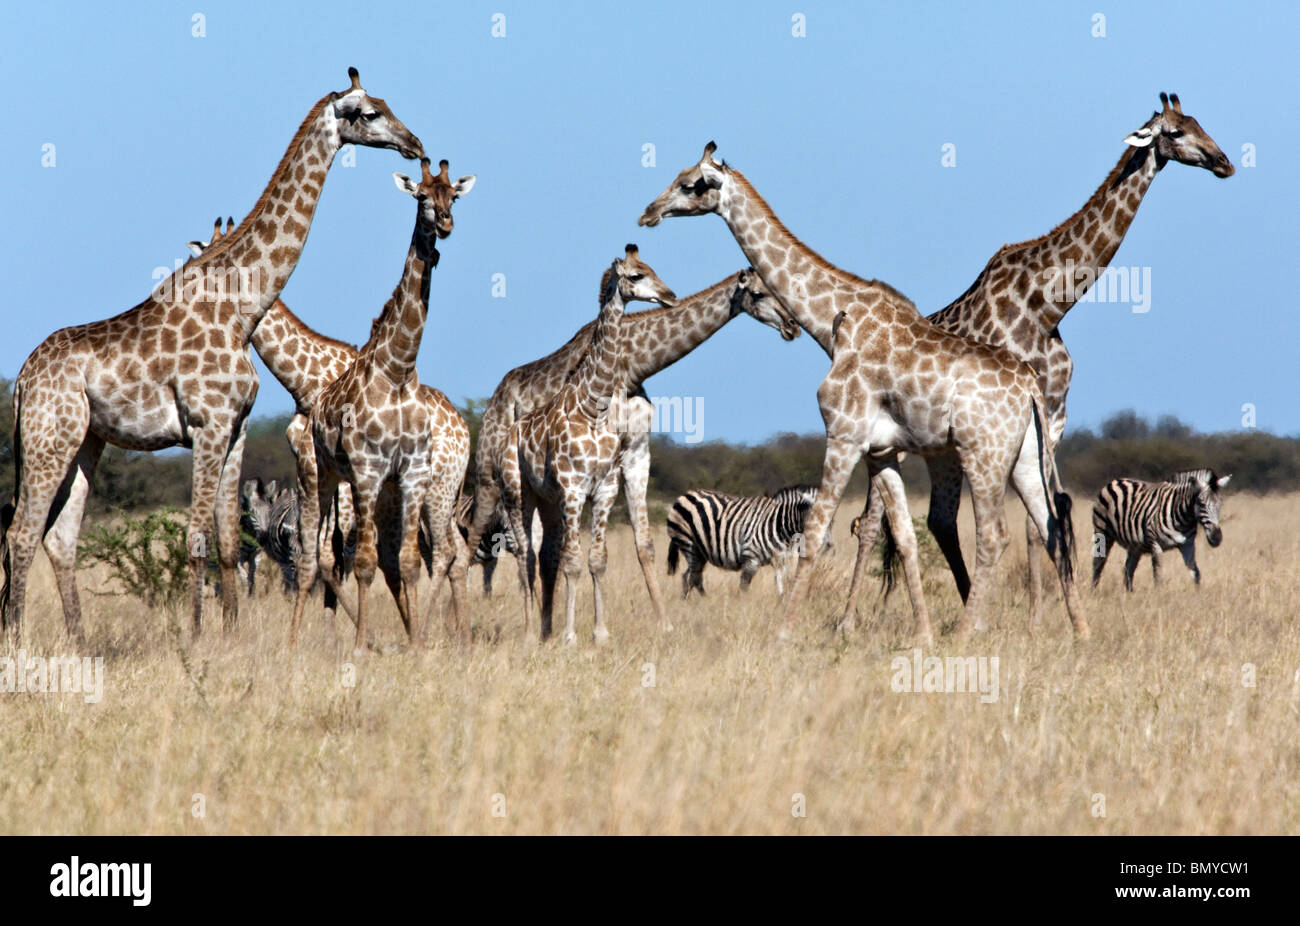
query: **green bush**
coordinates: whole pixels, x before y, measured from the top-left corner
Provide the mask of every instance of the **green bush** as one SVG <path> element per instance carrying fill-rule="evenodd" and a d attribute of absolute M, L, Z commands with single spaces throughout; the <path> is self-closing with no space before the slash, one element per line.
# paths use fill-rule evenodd
<path fill-rule="evenodd" d="M 189 588 L 189 555 L 186 542 L 187 520 L 184 512 L 174 508 L 162 508 L 137 519 L 124 514 L 120 524 L 95 526 L 83 532 L 78 551 L 78 567 L 104 563 L 126 593 L 140 599 L 150 608 L 160 604 L 172 605 L 183 599 Z"/>

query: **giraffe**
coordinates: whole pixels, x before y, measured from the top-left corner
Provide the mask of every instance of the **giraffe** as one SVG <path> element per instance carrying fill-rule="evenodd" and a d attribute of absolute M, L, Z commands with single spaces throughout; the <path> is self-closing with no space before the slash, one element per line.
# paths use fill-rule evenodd
<path fill-rule="evenodd" d="M 1068 497 L 1050 490 L 1056 467 L 1044 435 L 1043 400 L 1033 370 L 1002 349 L 976 344 L 928 323 L 906 297 L 888 285 L 854 276 L 821 257 L 789 232 L 741 172 L 712 158 L 717 147 L 710 141 L 698 163 L 685 169 L 645 210 L 638 224 L 655 227 L 664 217 L 717 213 L 727 224 L 740 247 L 771 292 L 831 357 L 831 369 L 817 392 L 828 439 L 821 483 L 806 525 L 795 579 L 785 601 L 781 635 L 788 638 L 809 584 L 811 568 L 855 464 L 865 455 L 875 489 L 885 492 L 885 508 L 901 551 L 914 613 L 916 639 L 926 645 L 933 640 L 921 586 L 916 541 L 897 464 L 900 451 L 929 455 L 955 449 L 972 487 L 979 540 L 975 580 L 958 632 L 986 628 L 985 599 L 994 567 L 1008 540 L 1003 499 L 1010 480 L 1032 515 L 1054 558 L 1076 635 L 1087 636 L 1088 629 L 1073 577 Z"/>
<path fill-rule="evenodd" d="M 606 565 L 605 534 L 607 519 L 618 489 L 621 435 L 616 426 L 614 402 L 627 390 L 628 364 L 620 331 L 626 302 L 636 300 L 675 306 L 676 296 L 639 257 L 636 245 L 628 244 L 623 258 L 614 260 L 601 281 L 601 311 L 592 330 L 590 345 L 557 394 L 546 404 L 520 417 L 510 428 L 494 467 L 514 538 L 523 555 L 516 556 L 524 591 L 524 631 L 527 636 L 533 595 L 530 566 L 534 555 L 531 536 L 525 529 L 537 509 L 541 514 L 543 537 L 539 558 L 542 582 L 541 639 L 550 637 L 554 590 L 559 568 L 566 575 L 566 624 L 561 642 L 575 644 L 575 605 L 581 553 L 580 518 L 587 499 L 592 501 L 591 527 L 588 566 L 593 582 L 595 609 L 595 639 L 599 644 L 609 637 L 603 614 L 603 577 Z"/>
<path fill-rule="evenodd" d="M 200 636 L 207 543 L 214 519 L 221 570 L 223 629 L 228 632 L 236 626 L 238 611 L 235 566 L 238 554 L 239 478 L 247 421 L 259 384 L 247 350 L 252 331 L 282 290 L 300 257 L 329 166 L 343 143 L 390 148 L 411 159 L 424 153 L 420 141 L 396 118 L 383 100 L 366 94 L 354 67 L 349 90 L 328 94 L 311 107 L 250 214 L 219 245 L 175 272 L 138 305 L 115 317 L 55 331 L 28 356 L 14 385 L 16 484 L 12 513 L 7 515 L 1 552 L 6 577 L 0 595 L 4 626 L 20 634 L 28 572 L 41 539 L 56 573 L 67 632 L 76 640 L 83 638 L 75 569 L 77 541 L 90 482 L 105 444 L 151 451 L 179 445 L 193 449 L 192 498 L 188 531 L 193 637 Z"/>
<path fill-rule="evenodd" d="M 743 311 L 778 332 L 785 341 L 793 340 L 801 330 L 776 299 L 771 297 L 756 274 L 740 271 L 673 305 L 625 314 L 618 329 L 627 366 L 627 393 L 614 398 L 613 419 L 622 423 L 619 462 L 638 558 L 656 616 L 662 627 L 669 627 L 653 568 L 654 551 L 646 501 L 650 463 L 650 428 L 654 411 L 643 389 L 645 380 L 683 358 Z M 591 348 L 598 320 L 585 324 L 569 341 L 545 357 L 513 369 L 503 377 L 484 410 L 478 439 L 474 515 L 466 541 L 474 551 L 491 522 L 501 500 L 496 466 L 511 426 L 522 416 L 547 404 L 559 393 L 569 375 Z M 743 290 L 744 300 L 734 298 Z"/>
<path fill-rule="evenodd" d="M 1118 249 L 1157 173 L 1171 160 L 1208 170 L 1221 179 L 1236 172 L 1227 157 L 1193 117 L 1183 114 L 1178 95 L 1159 94 L 1163 108 L 1124 140 L 1126 147 L 1118 162 L 1082 208 L 1042 237 L 1000 248 L 967 291 L 951 304 L 928 317 L 934 324 L 967 338 L 1006 349 L 1036 369 L 1045 400 L 1051 446 L 1058 444 L 1066 426 L 1066 400 L 1074 364 L 1059 332 L 1059 322 L 1104 271 Z M 969 595 L 970 581 L 962 557 L 956 525 L 961 498 L 961 469 L 955 455 L 945 454 L 927 459 L 931 480 L 931 499 L 928 525 L 948 561 L 963 600 Z M 867 561 L 881 526 L 879 497 L 873 494 L 859 538 L 858 555 L 842 625 L 851 628 Z M 1041 558 L 1034 554 L 1038 534 L 1028 518 L 1030 626 L 1041 623 L 1042 595 Z"/>
<path fill-rule="evenodd" d="M 299 465 L 315 464 L 308 417 L 320 391 L 340 376 L 358 357 L 357 347 L 322 334 L 305 324 L 282 300 L 277 299 L 254 331 L 251 343 L 269 370 L 295 401 L 295 411 L 285 435 Z M 356 611 L 341 583 L 351 571 L 349 544 L 355 549 L 355 522 L 350 485 L 340 484 L 332 503 L 322 510 L 319 537 L 319 573 L 325 583 L 325 624 L 332 629 L 336 606 L 340 603 L 355 624 Z M 468 460 L 470 441 L 469 429 L 445 393 L 421 382 L 419 392 L 429 410 L 430 420 L 446 421 L 447 427 L 431 435 L 431 459 Z M 390 590 L 397 599 L 400 575 L 393 552 L 399 540 L 381 534 L 379 538 L 380 564 Z M 433 461 L 435 492 L 459 491 L 465 466 L 440 467 Z M 434 515 L 430 497 L 422 508 L 422 543 L 432 534 Z M 187 246 L 197 257 L 222 235 L 219 218 L 210 242 L 190 241 Z M 432 543 L 425 563 L 432 569 Z M 389 492 L 381 496 L 391 511 Z M 380 511 L 379 525 L 390 523 Z"/>
<path fill-rule="evenodd" d="M 299 463 L 301 537 L 318 536 L 321 508 L 334 497 L 340 480 L 352 485 L 358 532 L 354 571 L 358 586 L 356 649 L 363 649 L 367 642 L 368 592 L 380 557 L 376 539 L 377 513 L 383 514 L 384 531 L 400 526 L 397 569 L 401 580 L 394 590 L 403 624 L 412 645 L 421 646 L 422 636 L 416 598 L 420 559 L 418 535 L 421 519 L 429 518 L 434 581 L 452 571 L 452 606 L 455 623 L 462 623 L 466 555 L 460 550 L 453 517 L 468 460 L 468 443 L 460 453 L 434 454 L 435 435 L 465 427 L 453 408 L 441 415 L 421 396 L 415 364 L 427 317 L 431 273 L 439 258 L 435 242 L 452 234 L 452 203 L 471 190 L 476 180 L 472 174 L 451 182 L 445 159 L 434 176 L 427 159 L 422 159 L 422 178 L 418 183 L 405 175 L 393 174 L 397 188 L 416 199 L 416 220 L 399 285 L 372 326 L 371 336 L 346 371 L 319 392 L 309 416 L 310 426 L 292 438 Z M 290 643 L 295 642 L 308 595 L 316 577 L 320 544 L 304 542 L 298 594 L 290 631 Z M 397 495 L 388 504 L 381 500 L 385 489 Z"/>

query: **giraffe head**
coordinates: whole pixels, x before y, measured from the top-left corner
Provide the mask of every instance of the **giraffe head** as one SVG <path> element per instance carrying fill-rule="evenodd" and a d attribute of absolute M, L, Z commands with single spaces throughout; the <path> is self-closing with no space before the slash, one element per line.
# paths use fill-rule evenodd
<path fill-rule="evenodd" d="M 466 175 L 453 182 L 449 179 L 449 164 L 447 160 L 440 161 L 440 172 L 436 175 L 431 173 L 429 158 L 421 158 L 422 180 L 417 183 L 405 174 L 394 172 L 393 176 L 398 189 L 414 197 L 419 205 L 419 222 L 425 232 L 434 234 L 440 239 L 444 239 L 450 235 L 453 229 L 452 206 L 455 200 L 470 191 L 476 182 L 476 175 Z"/>
<path fill-rule="evenodd" d="M 355 68 L 349 68 L 348 73 L 352 84 L 348 90 L 331 94 L 330 104 L 337 123 L 340 143 L 395 150 L 408 159 L 423 157 L 424 150 L 421 142 L 392 112 L 382 99 L 369 96 L 362 87 L 359 74 Z"/>
<path fill-rule="evenodd" d="M 646 209 L 638 221 L 638 225 L 654 227 L 665 217 L 702 215 L 717 210 L 721 199 L 720 191 L 726 178 L 726 167 L 712 158 L 717 146 L 711 141 L 706 145 L 701 161 L 683 171 Z"/>
<path fill-rule="evenodd" d="M 730 306 L 732 318 L 744 311 L 764 324 L 776 329 L 786 341 L 792 340 L 802 332 L 797 323 L 786 311 L 778 299 L 772 296 L 759 276 L 751 267 L 738 273 L 736 284 L 732 292 Z"/>
<path fill-rule="evenodd" d="M 625 249 L 625 256 L 621 259 L 615 259 L 602 278 L 600 292 L 600 299 L 602 306 L 611 299 L 616 290 L 624 302 L 643 301 L 668 306 L 677 305 L 677 299 L 673 291 L 661 281 L 651 267 L 639 258 L 637 246 L 629 243 Z"/>
<path fill-rule="evenodd" d="M 1125 143 L 1137 148 L 1151 148 L 1156 152 L 1158 168 L 1171 160 L 1206 169 L 1221 178 L 1232 176 L 1235 170 L 1228 158 L 1209 135 L 1201 127 L 1195 118 L 1183 114 L 1178 96 L 1161 92 L 1160 97 L 1163 109 L 1153 114 L 1146 124 L 1124 139 Z"/>
<path fill-rule="evenodd" d="M 187 242 L 187 246 L 194 256 L 199 256 L 223 237 L 221 217 L 219 215 L 215 220 L 211 237 L 208 241 L 194 240 Z M 226 221 L 226 227 L 225 234 L 229 234 L 235 226 L 233 218 L 229 216 Z"/>
<path fill-rule="evenodd" d="M 1197 521 L 1203 529 L 1208 543 L 1212 547 L 1217 547 L 1222 542 L 1222 532 L 1220 524 L 1221 500 L 1220 492 L 1228 483 L 1232 474 L 1219 476 L 1209 469 L 1199 469 L 1178 472 L 1171 480 L 1175 483 L 1191 483 L 1196 486 L 1197 492 L 1194 509 Z"/>

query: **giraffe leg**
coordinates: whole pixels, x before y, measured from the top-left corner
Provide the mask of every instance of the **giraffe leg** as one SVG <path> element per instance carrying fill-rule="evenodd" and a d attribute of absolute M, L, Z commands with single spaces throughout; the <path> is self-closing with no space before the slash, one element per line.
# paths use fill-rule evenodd
<path fill-rule="evenodd" d="M 813 537 L 812 543 L 805 542 L 801 551 L 794 579 L 784 603 L 784 613 L 779 634 L 780 639 L 787 640 L 791 637 L 795 620 L 808 592 L 815 557 L 819 552 L 832 518 L 855 466 L 862 453 L 861 445 L 854 441 L 828 436 L 822 479 L 814 503 L 805 524 L 804 538 Z"/>
<path fill-rule="evenodd" d="M 858 522 L 858 545 L 854 569 L 844 612 L 838 630 L 851 631 L 856 625 L 858 597 L 867 572 L 869 557 L 879 535 L 885 507 L 884 487 L 877 487 L 878 475 L 873 472 L 868 484 L 868 493 L 863 514 Z"/>
<path fill-rule="evenodd" d="M 969 597 L 966 602 L 965 609 L 954 630 L 955 635 L 962 636 L 974 629 L 981 632 L 987 629 L 987 597 L 994 569 L 1009 542 L 1009 530 L 1006 522 L 1004 477 L 981 474 L 970 479 L 976 530 L 976 563 Z M 977 478 L 982 485 L 976 487 Z"/>
<path fill-rule="evenodd" d="M 364 472 L 355 472 L 356 481 L 352 483 L 358 530 L 357 550 L 353 570 L 357 585 L 357 633 L 353 652 L 364 652 L 368 642 L 369 590 L 377 570 L 378 558 L 375 518 L 377 498 L 381 481 L 377 476 Z"/>
<path fill-rule="evenodd" d="M 531 534 L 525 529 L 532 512 L 525 496 L 517 447 L 509 447 L 503 455 L 499 477 L 501 484 L 496 491 L 488 494 L 476 493 L 476 504 L 481 503 L 485 498 L 500 497 L 504 503 L 511 531 L 516 540 L 516 558 L 523 595 L 523 621 L 524 639 L 528 640 L 533 600 L 533 588 L 530 573 L 534 555 Z M 472 550 L 477 548 L 472 527 L 467 545 Z M 475 523 L 483 516 L 484 508 L 476 508 Z M 479 485 L 480 491 L 484 483 L 480 481 Z M 484 530 L 489 519 L 485 518 Z M 484 452 L 481 444 L 478 452 Z"/>
<path fill-rule="evenodd" d="M 402 575 L 401 556 L 405 525 L 403 503 L 397 484 L 390 481 L 382 485 L 375 501 L 375 532 L 378 570 L 383 577 L 398 609 L 399 618 L 409 639 L 412 632 L 412 615 L 408 606 Z"/>
<path fill-rule="evenodd" d="M 563 503 L 564 532 L 560 558 L 560 567 L 566 578 L 566 620 L 561 642 L 566 645 L 575 645 L 577 640 L 575 628 L 577 587 L 582 569 L 581 557 L 581 516 L 585 500 L 576 486 L 565 487 Z"/>
<path fill-rule="evenodd" d="M 536 564 L 540 571 L 541 587 L 541 640 L 550 638 L 553 628 L 553 617 L 554 599 L 560 566 L 565 530 L 562 511 L 553 505 L 541 509 L 542 527 L 542 539 L 536 559 Z M 531 567 L 528 578 L 531 586 L 533 579 Z"/>
<path fill-rule="evenodd" d="M 289 647 L 295 647 L 308 598 L 317 578 L 318 569 L 332 557 L 332 552 L 321 548 L 321 511 L 332 502 L 332 492 L 336 482 L 331 474 L 320 475 L 313 451 L 310 455 L 303 453 L 297 454 L 299 513 L 299 534 L 301 539 L 297 569 L 298 590 L 289 632 Z"/>
<path fill-rule="evenodd" d="M 1029 605 L 1029 622 L 1031 627 L 1039 627 L 1042 623 L 1043 591 L 1042 562 L 1043 552 L 1038 526 L 1032 514 L 1027 514 L 1026 519 L 1027 563 L 1028 567 L 1027 586 Z"/>
<path fill-rule="evenodd" d="M 667 617 L 657 579 L 654 572 L 654 545 L 646 500 L 650 468 L 649 427 L 648 422 L 646 428 L 634 430 L 629 436 L 627 445 L 623 448 L 621 465 L 626 498 L 638 557 L 652 605 L 661 630 L 668 631 L 673 629 Z"/>
<path fill-rule="evenodd" d="M 401 595 L 402 607 L 408 616 L 407 627 L 409 644 L 414 647 L 423 645 L 423 630 L 418 607 L 418 585 L 422 562 L 418 539 L 422 502 L 428 493 L 428 481 L 426 477 L 408 488 L 404 486 L 401 496 L 399 565 L 401 578 Z M 440 559 L 433 588 L 429 591 L 431 599 L 436 598 L 437 587 L 446 573 L 445 551 L 445 540 L 440 536 L 431 537 L 434 544 L 434 555 Z"/>
<path fill-rule="evenodd" d="M 959 456 L 950 452 L 926 459 L 931 482 L 930 508 L 927 518 L 927 526 L 945 557 L 964 604 L 969 597 L 971 581 L 961 552 L 958 528 L 958 514 L 961 504 L 963 473 Z"/>
<path fill-rule="evenodd" d="M 12 643 L 20 643 L 28 576 L 37 548 L 50 526 L 51 510 L 88 435 L 90 414 L 88 400 L 83 392 L 74 396 L 70 408 L 60 402 L 58 421 L 53 420 L 52 412 L 40 407 L 42 396 L 32 397 L 19 381 L 14 391 L 14 455 L 18 463 L 16 500 L 12 510 L 6 509 L 7 522 L 0 548 L 4 571 L 4 584 L 0 591 L 0 620 Z M 65 628 L 77 644 L 81 644 L 79 615 L 74 621 L 65 610 Z"/>
<path fill-rule="evenodd" d="M 86 502 L 95 470 L 104 447 L 104 441 L 96 435 L 89 433 L 73 461 L 71 469 L 52 506 L 47 521 L 50 525 L 44 539 L 44 547 L 55 573 L 67 630 L 70 637 L 79 643 L 83 640 L 80 603 L 76 579 L 76 560 L 78 539 Z"/>
<path fill-rule="evenodd" d="M 1066 606 L 1076 638 L 1086 639 L 1090 632 L 1078 593 L 1074 575 L 1073 525 L 1069 516 L 1070 500 L 1063 492 L 1049 489 L 1049 481 L 1044 479 L 1041 451 L 1033 429 L 1030 429 L 1012 473 L 1013 484 L 1037 530 L 1039 540 L 1052 553 Z M 1041 556 L 1037 546 L 1031 539 L 1029 546 L 1030 560 Z M 1049 455 L 1048 466 L 1054 466 Z"/>
<path fill-rule="evenodd" d="M 911 519 L 905 489 L 896 458 L 881 467 L 873 480 L 885 496 L 885 509 L 903 565 L 914 614 L 914 645 L 927 646 L 933 645 L 933 636 L 922 586 L 919 561 L 919 549 Z"/>
<path fill-rule="evenodd" d="M 212 423 L 191 432 L 193 450 L 191 507 L 187 537 L 191 586 L 192 636 L 197 641 L 202 631 L 204 587 L 208 561 L 209 541 L 215 516 L 215 509 L 224 463 L 228 453 L 234 428 Z M 234 482 L 239 482 L 237 473 Z"/>
<path fill-rule="evenodd" d="M 422 511 L 431 540 L 430 570 L 433 584 L 428 604 L 427 619 L 431 619 L 437 611 L 444 578 L 450 586 L 450 607 L 444 621 L 445 627 L 451 637 L 463 645 L 468 645 L 471 640 L 469 617 L 465 607 L 465 592 L 468 551 L 454 522 L 460 482 L 459 477 L 435 479 Z"/>
<path fill-rule="evenodd" d="M 240 516 L 239 489 L 246 435 L 247 418 L 239 423 L 222 466 L 215 501 L 217 551 L 221 575 L 223 633 L 234 632 L 238 622 L 237 566 L 240 544 L 239 520 Z"/>
<path fill-rule="evenodd" d="M 603 583 L 607 565 L 607 551 L 606 534 L 608 518 L 617 496 L 619 477 L 619 468 L 611 467 L 607 475 L 598 488 L 592 500 L 590 546 L 588 552 L 588 568 L 593 582 L 594 610 L 594 639 L 597 644 L 607 641 L 610 635 L 604 617 Z M 652 598 L 657 598 L 658 587 L 652 582 Z M 633 504 L 629 496 L 629 507 Z"/>

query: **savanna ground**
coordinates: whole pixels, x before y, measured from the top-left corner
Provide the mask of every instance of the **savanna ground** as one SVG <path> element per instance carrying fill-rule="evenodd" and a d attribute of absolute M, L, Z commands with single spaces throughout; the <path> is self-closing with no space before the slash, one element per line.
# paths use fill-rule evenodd
<path fill-rule="evenodd" d="M 654 627 L 627 527 L 613 530 L 608 588 L 613 638 L 604 648 L 591 643 L 590 582 L 580 588 L 577 647 L 524 642 L 512 559 L 502 560 L 492 599 L 482 599 L 477 568 L 469 579 L 476 640 L 467 652 L 447 644 L 434 623 L 428 650 L 352 657 L 347 617 L 340 614 L 337 639 L 326 638 L 314 599 L 304 644 L 292 653 L 284 645 L 291 607 L 270 567 L 255 599 L 244 599 L 238 633 L 222 638 L 218 602 L 208 599 L 207 632 L 194 647 L 171 629 L 187 622 L 116 594 L 97 570 L 81 574 L 90 654 L 104 657 L 104 695 L 96 705 L 75 694 L 0 694 L 0 748 L 10 761 L 0 784 L 0 832 L 41 834 L 418 833 L 574 833 L 1243 834 L 1300 832 L 1300 636 L 1294 614 L 1300 571 L 1300 498 L 1240 496 L 1226 499 L 1223 547 L 1198 546 L 1204 582 L 1195 590 L 1174 551 L 1157 593 L 1144 560 L 1134 595 L 1121 591 L 1122 554 L 1112 556 L 1098 592 L 1084 594 L 1095 638 L 1075 645 L 1053 579 L 1045 625 L 1030 633 L 1025 616 L 1023 512 L 1009 505 L 1014 540 L 999 569 L 991 632 L 961 642 L 942 637 L 927 655 L 998 656 L 999 686 L 994 704 L 968 693 L 896 693 L 891 659 L 909 655 L 910 608 L 902 588 L 882 607 L 874 581 L 861 598 L 862 625 L 846 638 L 834 632 L 855 550 L 846 528 L 861 502 L 845 503 L 836 519 L 836 553 L 819 568 L 806 620 L 789 646 L 774 640 L 779 604 L 769 570 L 742 597 L 736 575 L 707 570 L 707 599 L 680 601 L 678 579 L 662 575 L 667 537 L 657 527 L 658 569 L 675 630 L 665 636 Z M 53 580 L 42 554 L 30 593 L 24 649 L 47 656 L 67 653 Z M 935 619 L 955 620 L 960 604 L 947 573 L 931 570 L 926 582 Z M 379 643 L 401 642 L 397 613 L 380 581 L 372 591 Z M 1075 492 L 1081 578 L 1088 578 L 1089 496 Z M 966 505 L 964 550 L 974 552 Z"/>

